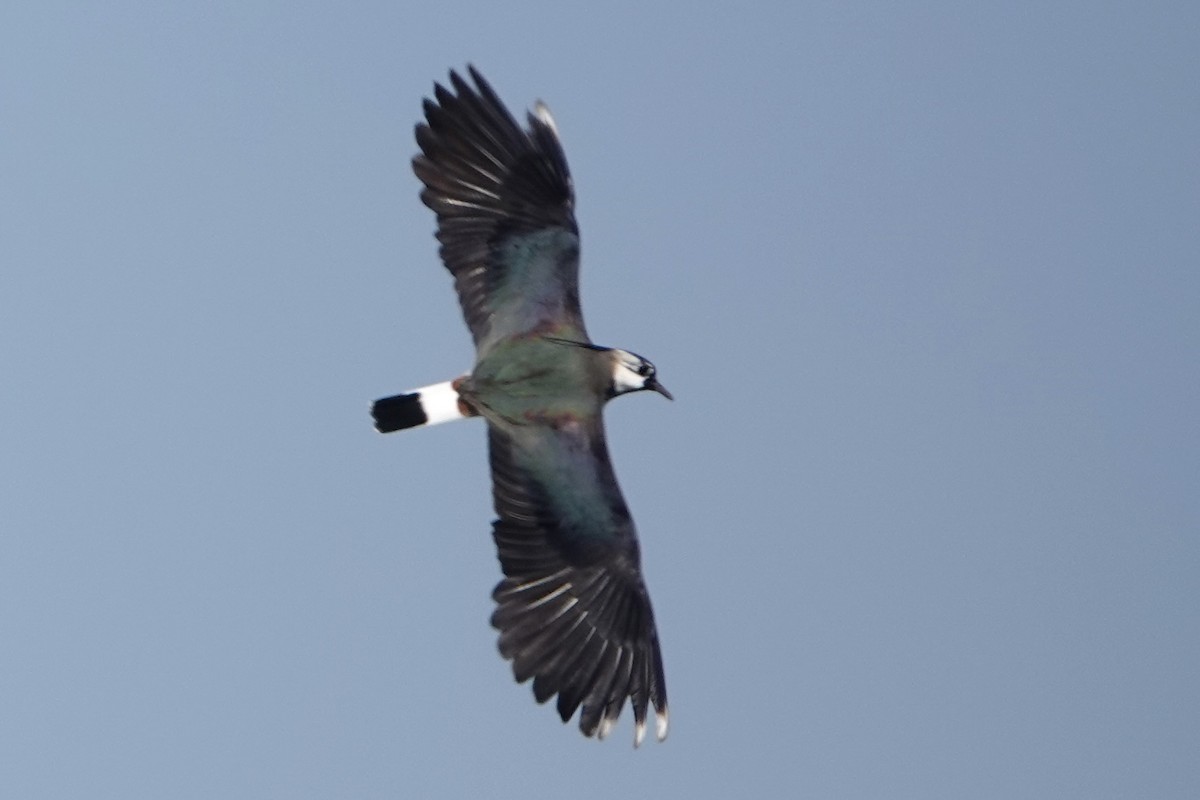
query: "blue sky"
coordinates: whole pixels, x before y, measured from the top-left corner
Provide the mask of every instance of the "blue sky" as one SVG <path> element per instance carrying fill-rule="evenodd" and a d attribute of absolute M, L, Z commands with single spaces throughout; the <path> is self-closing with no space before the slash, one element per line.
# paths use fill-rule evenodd
<path fill-rule="evenodd" d="M 782 3 L 766 10 L 617 3 L 582 11 L 559 4 L 45 3 L 0 10 L 0 785 L 20 798 L 610 797 L 649 792 L 661 797 L 1186 798 L 1200 794 L 1200 313 L 1200 13 L 1183 3 L 1116 4 Z M 476 63 L 516 112 L 542 97 L 554 111 L 574 174 L 584 246 L 584 309 L 594 339 L 651 357 L 678 402 L 640 394 L 608 407 L 609 446 L 638 527 L 664 649 L 672 712 L 670 740 L 632 751 L 629 713 L 606 743 L 585 740 L 513 682 L 487 621 L 496 580 L 483 425 L 472 422 L 381 438 L 366 416 L 372 398 L 460 374 L 473 356 L 409 163 L 421 100 L 450 68 Z"/>

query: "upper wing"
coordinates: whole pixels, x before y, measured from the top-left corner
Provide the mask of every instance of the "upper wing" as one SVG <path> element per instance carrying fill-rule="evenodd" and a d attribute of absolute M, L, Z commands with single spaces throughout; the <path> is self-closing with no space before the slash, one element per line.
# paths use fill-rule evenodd
<path fill-rule="evenodd" d="M 499 649 L 512 663 L 517 682 L 534 679 L 533 690 L 538 703 L 558 694 L 557 710 L 565 723 L 582 703 L 579 725 L 585 735 L 608 735 L 628 697 L 635 715 L 635 746 L 643 739 L 648 705 L 654 704 L 660 741 L 667 733 L 667 702 L 662 659 L 648 593 L 642 580 L 634 526 L 613 474 L 598 416 L 593 422 L 557 429 L 544 426 L 522 426 L 509 433 L 489 424 L 489 444 L 495 505 L 499 518 L 494 524 L 494 536 L 505 578 L 492 594 L 498 605 L 491 623 L 500 630 Z"/>
<path fill-rule="evenodd" d="M 425 123 L 416 125 L 416 138 L 422 152 L 413 159 L 413 170 L 425 186 L 420 198 L 437 214 L 441 258 L 454 277 L 460 303 L 477 347 L 482 349 L 505 337 L 540 329 L 578 340 L 586 340 L 578 298 L 579 236 L 573 212 L 574 199 L 567 163 L 550 114 L 541 104 L 528 117 L 528 129 L 522 129 L 479 73 L 470 66 L 475 88 L 451 70 L 453 92 L 435 83 L 435 101 L 424 100 Z"/>

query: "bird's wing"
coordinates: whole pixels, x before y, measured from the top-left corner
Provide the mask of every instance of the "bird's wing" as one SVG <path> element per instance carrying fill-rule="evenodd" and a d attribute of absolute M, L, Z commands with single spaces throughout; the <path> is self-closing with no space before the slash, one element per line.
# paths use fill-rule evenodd
<path fill-rule="evenodd" d="M 667 727 L 667 702 L 662 658 L 648 594 L 641 576 L 635 530 L 609 461 L 601 418 L 554 428 L 537 424 L 504 431 L 489 423 L 489 445 L 495 506 L 499 517 L 493 529 L 504 577 L 493 593 L 498 605 L 491 622 L 500 631 L 499 649 L 511 662 L 518 683 L 533 678 L 533 690 L 538 703 L 558 694 L 557 710 L 565 723 L 582 704 L 579 725 L 585 735 L 607 735 L 628 697 L 635 715 L 635 745 L 643 738 L 648 704 L 655 707 L 657 737 L 665 738 Z"/>
<path fill-rule="evenodd" d="M 435 83 L 435 100 L 424 100 L 425 122 L 416 126 L 416 138 L 422 152 L 413 159 L 413 170 L 425 186 L 420 198 L 437 214 L 440 256 L 455 279 L 460 303 L 477 347 L 483 350 L 500 339 L 537 330 L 581 341 L 586 340 L 578 296 L 579 238 L 573 211 L 573 190 L 566 160 L 551 117 L 543 105 L 528 115 L 528 129 L 522 129 L 481 75 L 471 66 L 474 88 L 454 71 L 450 73 L 451 90 Z"/>

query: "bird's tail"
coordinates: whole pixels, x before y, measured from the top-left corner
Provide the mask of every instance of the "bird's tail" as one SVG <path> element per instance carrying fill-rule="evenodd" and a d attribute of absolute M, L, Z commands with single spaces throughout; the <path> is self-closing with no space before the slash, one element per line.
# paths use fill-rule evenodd
<path fill-rule="evenodd" d="M 469 407 L 461 400 L 455 385 L 458 381 L 446 381 L 401 394 L 380 399 L 374 402 L 371 411 L 376 429 L 383 434 L 413 427 L 442 423 L 475 415 Z"/>

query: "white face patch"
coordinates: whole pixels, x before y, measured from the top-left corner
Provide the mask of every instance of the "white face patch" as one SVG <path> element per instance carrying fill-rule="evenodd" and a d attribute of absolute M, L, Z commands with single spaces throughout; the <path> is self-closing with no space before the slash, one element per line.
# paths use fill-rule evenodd
<path fill-rule="evenodd" d="M 653 365 L 641 357 L 627 351 L 619 350 L 613 350 L 615 358 L 613 368 L 613 390 L 617 394 L 644 389 L 648 381 L 653 379 L 655 372 Z"/>

